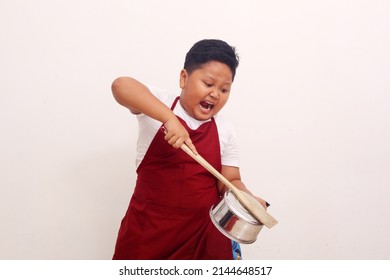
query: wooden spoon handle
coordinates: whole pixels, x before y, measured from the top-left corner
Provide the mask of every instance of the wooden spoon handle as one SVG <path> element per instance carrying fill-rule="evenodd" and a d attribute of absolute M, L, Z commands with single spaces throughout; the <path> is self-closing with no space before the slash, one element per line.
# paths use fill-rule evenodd
<path fill-rule="evenodd" d="M 184 143 L 180 148 L 184 151 L 196 161 L 212 174 L 225 185 L 234 192 L 237 188 L 219 172 L 201 156 L 198 153 L 197 155 Z"/>
<path fill-rule="evenodd" d="M 197 155 L 184 143 L 180 148 L 201 165 L 212 174 L 234 193 L 238 199 L 258 220 L 269 228 L 270 228 L 277 224 L 277 220 L 272 217 L 261 205 L 253 196 L 240 190 L 236 187 L 227 179 L 210 164 L 201 156 L 198 153 Z"/>

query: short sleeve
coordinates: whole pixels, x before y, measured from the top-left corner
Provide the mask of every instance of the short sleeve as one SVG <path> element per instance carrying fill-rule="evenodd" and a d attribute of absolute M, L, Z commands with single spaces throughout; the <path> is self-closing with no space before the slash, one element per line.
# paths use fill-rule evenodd
<path fill-rule="evenodd" d="M 227 120 L 223 117 L 218 115 L 215 119 L 217 124 L 220 141 L 221 159 L 222 165 L 240 167 L 239 148 L 237 140 L 236 133 L 234 126 Z"/>

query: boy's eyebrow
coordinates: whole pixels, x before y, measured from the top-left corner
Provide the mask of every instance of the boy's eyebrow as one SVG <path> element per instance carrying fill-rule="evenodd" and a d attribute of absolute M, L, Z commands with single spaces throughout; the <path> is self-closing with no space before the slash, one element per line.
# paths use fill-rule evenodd
<path fill-rule="evenodd" d="M 206 78 L 209 78 L 213 80 L 216 80 L 212 75 L 208 74 L 206 74 Z M 224 83 L 225 85 L 229 85 L 229 87 L 232 83 L 232 81 L 225 81 Z"/>

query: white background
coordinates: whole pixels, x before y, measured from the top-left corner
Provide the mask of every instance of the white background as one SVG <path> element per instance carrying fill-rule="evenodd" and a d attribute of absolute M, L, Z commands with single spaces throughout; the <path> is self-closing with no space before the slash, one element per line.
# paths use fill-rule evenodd
<path fill-rule="evenodd" d="M 178 80 L 187 50 L 197 41 L 204 38 L 220 38 L 237 47 L 241 59 L 230 100 L 224 109 L 224 114 L 235 123 L 240 141 L 243 179 L 251 190 L 271 202 L 270 212 L 280 223 L 272 229 L 263 228 L 256 243 L 243 246 L 245 259 L 390 259 L 390 253 L 390 78 L 390 2 L 385 0 L 275 1 L 226 0 L 168 1 L 38 0 L 0 0 L 0 259 L 111 259 L 120 222 L 125 212 L 136 180 L 134 163 L 137 126 L 135 118 L 127 110 L 115 103 L 110 91 L 111 82 L 118 76 L 129 75 L 147 83 L 179 93 Z"/>

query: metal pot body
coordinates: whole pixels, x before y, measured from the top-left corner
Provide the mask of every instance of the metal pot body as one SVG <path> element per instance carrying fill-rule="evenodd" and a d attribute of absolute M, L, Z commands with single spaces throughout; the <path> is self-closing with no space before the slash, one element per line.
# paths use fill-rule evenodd
<path fill-rule="evenodd" d="M 259 233 L 263 226 L 263 224 L 254 217 L 238 200 L 232 191 L 227 191 L 219 203 L 210 209 L 210 217 L 215 226 L 227 237 L 239 243 L 248 244 L 255 242 Z"/>

